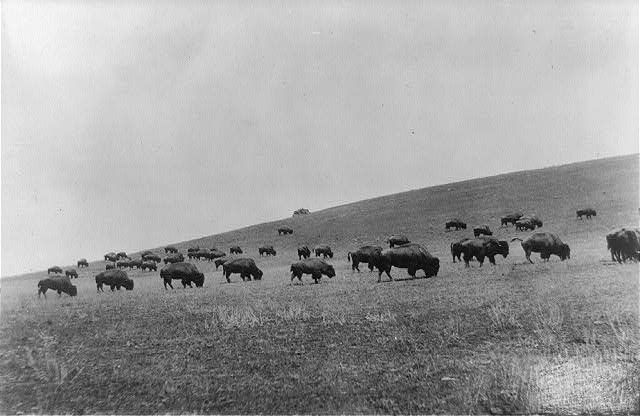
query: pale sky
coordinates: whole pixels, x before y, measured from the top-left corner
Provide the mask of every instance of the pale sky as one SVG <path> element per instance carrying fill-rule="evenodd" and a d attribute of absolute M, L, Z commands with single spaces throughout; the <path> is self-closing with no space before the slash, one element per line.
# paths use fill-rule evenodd
<path fill-rule="evenodd" d="M 80 256 L 93 260 L 112 250 L 134 251 L 290 216 L 295 208 L 315 210 L 385 194 L 493 174 L 638 152 L 638 3 L 601 1 L 313 1 L 247 2 L 145 1 L 10 1 L 2 1 L 2 111 L 1 272 L 3 276 L 74 263 Z"/>

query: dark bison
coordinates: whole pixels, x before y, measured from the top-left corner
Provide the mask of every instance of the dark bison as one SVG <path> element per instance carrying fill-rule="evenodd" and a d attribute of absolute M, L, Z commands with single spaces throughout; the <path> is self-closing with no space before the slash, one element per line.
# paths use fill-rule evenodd
<path fill-rule="evenodd" d="M 58 266 L 53 266 L 47 269 L 47 274 L 54 273 L 59 274 L 63 273 L 63 269 Z"/>
<path fill-rule="evenodd" d="M 281 227 L 277 229 L 279 235 L 285 234 L 283 235 L 292 234 L 293 234 L 293 230 L 291 228 L 287 227 Z"/>
<path fill-rule="evenodd" d="M 123 287 L 127 290 L 133 290 L 134 286 L 134 282 L 130 279 L 125 271 L 119 270 L 110 270 L 108 271 L 102 272 L 95 276 L 97 291 L 103 291 L 103 285 L 109 286 L 112 292 L 115 289 L 120 290 L 121 287 Z"/>
<path fill-rule="evenodd" d="M 203 259 L 211 261 L 210 252 L 206 250 L 199 250 L 201 251 L 193 252 L 188 252 L 186 256 L 190 259 L 196 259 L 200 260 Z"/>
<path fill-rule="evenodd" d="M 132 269 L 136 268 L 141 270 L 143 261 L 140 259 L 137 259 L 129 261 L 129 268 Z"/>
<path fill-rule="evenodd" d="M 467 224 L 463 222 L 459 219 L 455 218 L 450 220 L 445 223 L 445 227 L 447 231 L 451 229 L 451 228 L 455 228 L 457 230 L 461 229 L 465 229 L 467 228 Z"/>
<path fill-rule="evenodd" d="M 516 221 L 515 226 L 516 230 L 520 231 L 531 230 L 535 230 L 536 226 L 536 224 L 534 224 L 530 218 L 523 218 Z"/>
<path fill-rule="evenodd" d="M 371 262 L 372 257 L 375 252 L 382 252 L 383 248 L 379 246 L 372 246 L 369 245 L 360 247 L 357 251 L 352 252 L 348 252 L 348 261 L 352 261 L 352 271 L 356 270 L 360 273 L 359 267 L 359 263 L 367 263 L 370 271 L 373 271 L 374 266 Z"/>
<path fill-rule="evenodd" d="M 70 270 L 65 270 L 65 276 L 71 278 L 78 278 L 78 274 L 76 270 L 74 269 L 68 269 Z"/>
<path fill-rule="evenodd" d="M 254 260 L 250 258 L 234 258 L 222 264 L 223 269 L 223 273 L 228 283 L 230 283 L 230 275 L 234 273 L 240 274 L 243 281 L 246 279 L 251 280 L 251 276 L 255 280 L 261 280 L 263 273 L 256 265 Z"/>
<path fill-rule="evenodd" d="M 386 240 L 388 243 L 390 248 L 404 244 L 410 243 L 409 239 L 406 236 L 402 235 L 392 235 Z"/>
<path fill-rule="evenodd" d="M 258 250 L 261 257 L 264 254 L 268 256 L 270 255 L 275 256 L 276 254 L 276 252 L 272 245 L 266 245 L 258 248 Z"/>
<path fill-rule="evenodd" d="M 582 219 L 582 216 L 586 216 L 587 219 L 591 219 L 593 215 L 594 216 L 597 216 L 596 212 L 594 209 L 590 208 L 586 208 L 586 209 L 577 210 L 576 213 L 576 217 Z"/>
<path fill-rule="evenodd" d="M 221 259 L 216 259 L 214 262 L 217 271 L 219 266 L 224 264 L 227 260 L 228 259 L 224 259 L 220 258 Z"/>
<path fill-rule="evenodd" d="M 305 246 L 298 247 L 297 252 L 298 252 L 299 260 L 300 260 L 303 258 L 309 258 L 311 255 L 311 251 L 308 246 L 305 245 Z"/>
<path fill-rule="evenodd" d="M 551 255 L 557 255 L 563 261 L 570 258 L 570 249 L 568 245 L 562 242 L 560 238 L 554 234 L 549 232 L 537 232 L 523 240 L 519 238 L 512 239 L 511 241 L 520 240 L 527 259 L 530 263 L 533 263 L 530 258 L 531 252 L 538 252 L 543 260 L 548 261 Z"/>
<path fill-rule="evenodd" d="M 485 235 L 490 236 L 493 234 L 488 226 L 489 225 L 483 225 L 475 227 L 474 226 L 473 233 L 474 233 L 474 237 L 478 237 L 481 235 Z"/>
<path fill-rule="evenodd" d="M 243 252 L 243 250 L 238 246 L 233 246 L 231 247 L 230 248 L 230 254 L 242 254 Z"/>
<path fill-rule="evenodd" d="M 116 262 L 117 269 L 130 268 L 130 261 L 120 261 Z"/>
<path fill-rule="evenodd" d="M 625 262 L 628 260 L 640 260 L 640 231 L 623 228 L 606 235 L 607 247 L 611 254 L 611 259 L 620 263 Z"/>
<path fill-rule="evenodd" d="M 126 252 L 118 252 L 116 255 L 116 257 L 118 260 L 121 259 L 125 259 L 129 258 Z"/>
<path fill-rule="evenodd" d="M 104 255 L 104 260 L 107 261 L 115 262 L 118 260 L 117 255 L 113 252 L 111 252 Z"/>
<path fill-rule="evenodd" d="M 163 260 L 165 264 L 172 263 L 176 263 L 183 262 L 184 260 L 184 256 L 180 253 L 174 253 L 167 256 Z"/>
<path fill-rule="evenodd" d="M 161 257 L 153 253 L 149 253 L 142 255 L 142 260 L 145 261 L 152 261 L 157 263 L 162 261 Z"/>
<path fill-rule="evenodd" d="M 199 246 L 192 246 L 194 247 L 189 247 L 187 251 L 189 253 L 193 252 L 197 252 L 201 250 L 200 249 Z"/>
<path fill-rule="evenodd" d="M 328 245 L 319 245 L 314 248 L 314 252 L 316 257 L 319 257 L 321 254 L 325 259 L 328 258 L 326 257 L 333 258 L 333 253 L 331 249 Z"/>
<path fill-rule="evenodd" d="M 172 282 L 173 279 L 180 279 L 185 289 L 187 286 L 192 287 L 192 282 L 198 287 L 203 287 L 204 279 L 204 274 L 200 272 L 194 264 L 183 262 L 171 264 L 161 269 L 160 276 L 163 280 L 165 289 L 167 289 L 167 285 L 173 289 Z"/>
<path fill-rule="evenodd" d="M 510 223 L 515 226 L 516 221 L 522 217 L 523 215 L 524 214 L 518 212 L 516 213 L 509 214 L 501 218 L 501 226 L 506 226 Z"/>
<path fill-rule="evenodd" d="M 150 271 L 157 271 L 157 266 L 155 262 L 151 261 L 143 261 L 141 265 L 142 272 L 143 271 L 147 270 Z"/>
<path fill-rule="evenodd" d="M 212 248 L 209 254 L 209 259 L 211 260 L 222 257 L 224 257 L 227 255 L 224 252 L 215 248 Z M 240 250 L 240 253 L 242 253 L 242 250 Z"/>
<path fill-rule="evenodd" d="M 439 270 L 439 259 L 433 256 L 422 246 L 418 244 L 404 244 L 403 246 L 386 249 L 380 252 L 375 251 L 372 256 L 371 262 L 378 270 L 379 275 L 378 282 L 380 282 L 382 273 L 385 272 L 390 279 L 393 280 L 390 274 L 391 266 L 408 269 L 408 274 L 415 278 L 416 270 L 423 270 L 426 277 L 436 276 Z"/>
<path fill-rule="evenodd" d="M 323 274 L 331 278 L 335 276 L 335 271 L 333 266 L 320 259 L 310 258 L 293 263 L 290 268 L 292 282 L 297 277 L 301 282 L 302 274 L 310 274 L 316 283 L 316 285 Z"/>
<path fill-rule="evenodd" d="M 178 253 L 178 249 L 173 246 L 166 246 L 164 249 L 165 253 Z"/>
<path fill-rule="evenodd" d="M 147 255 L 154 254 L 153 251 L 149 250 L 146 250 L 140 253 L 141 258 L 142 257 L 146 256 Z"/>
<path fill-rule="evenodd" d="M 77 261 L 77 267 L 80 268 L 84 267 L 88 267 L 89 265 L 86 259 L 84 258 L 83 258 Z"/>
<path fill-rule="evenodd" d="M 38 296 L 44 295 L 46 299 L 46 293 L 48 289 L 56 291 L 60 297 L 62 292 L 63 292 L 71 296 L 77 296 L 77 287 L 71 284 L 71 280 L 65 276 L 56 276 L 40 280 L 38 283 Z"/>
<path fill-rule="evenodd" d="M 519 219 L 519 221 L 522 221 L 527 220 L 537 227 L 542 227 L 543 225 L 543 223 L 538 216 L 534 215 L 527 215 L 529 216 L 524 216 Z"/>
<path fill-rule="evenodd" d="M 509 245 L 507 241 L 501 241 L 493 237 L 478 237 L 472 240 L 471 239 L 460 243 L 460 247 L 462 252 L 462 256 L 465 263 L 465 267 L 469 267 L 469 262 L 474 256 L 482 267 L 485 258 L 488 258 L 491 264 L 495 265 L 495 255 L 502 255 L 505 259 L 509 253 Z"/>
<path fill-rule="evenodd" d="M 456 261 L 456 257 L 460 262 L 461 260 L 462 248 L 462 243 L 463 243 L 470 240 L 470 238 L 464 238 L 456 242 L 454 242 L 450 245 L 453 262 L 454 264 Z"/>
<path fill-rule="evenodd" d="M 112 270 L 116 268 L 116 264 L 112 262 L 105 264 L 105 270 Z"/>

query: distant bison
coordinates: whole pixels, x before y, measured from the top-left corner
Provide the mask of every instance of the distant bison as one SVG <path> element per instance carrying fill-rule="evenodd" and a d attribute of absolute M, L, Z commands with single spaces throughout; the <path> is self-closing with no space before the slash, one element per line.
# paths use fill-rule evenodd
<path fill-rule="evenodd" d="M 160 276 L 163 280 L 165 290 L 167 289 L 167 285 L 173 289 L 172 282 L 173 279 L 180 279 L 185 289 L 187 286 L 192 287 L 192 282 L 198 287 L 203 287 L 204 279 L 204 274 L 200 272 L 194 264 L 182 262 L 171 264 L 161 269 Z"/>
<path fill-rule="evenodd" d="M 118 269 L 129 268 L 130 264 L 130 262 L 128 261 L 118 261 L 117 263 L 116 261 L 116 266 Z"/>
<path fill-rule="evenodd" d="M 224 264 L 227 260 L 228 259 L 224 259 L 220 258 L 221 259 L 216 259 L 214 262 L 216 269 L 217 271 L 218 269 L 218 267 Z"/>
<path fill-rule="evenodd" d="M 276 252 L 273 246 L 271 245 L 266 245 L 258 248 L 258 250 L 261 257 L 263 254 L 268 256 L 270 255 L 275 256 L 276 254 Z"/>
<path fill-rule="evenodd" d="M 402 235 L 392 235 L 386 240 L 388 243 L 390 248 L 404 244 L 406 244 L 410 242 L 410 241 L 406 236 Z"/>
<path fill-rule="evenodd" d="M 543 223 L 538 216 L 534 215 L 527 215 L 529 216 L 524 216 L 519 219 L 519 221 L 523 221 L 527 220 L 531 223 L 537 227 L 542 227 L 543 225 Z"/>
<path fill-rule="evenodd" d="M 336 274 L 333 266 L 320 259 L 310 258 L 293 263 L 290 268 L 292 282 L 297 277 L 301 282 L 302 274 L 310 274 L 316 284 L 317 284 L 323 274 L 331 278 L 335 276 Z"/>
<path fill-rule="evenodd" d="M 38 283 L 38 296 L 40 297 L 41 293 L 46 299 L 46 293 L 48 289 L 53 290 L 57 292 L 60 297 L 63 292 L 71 296 L 77 296 L 77 287 L 71 284 L 71 282 L 69 278 L 65 276 L 56 276 L 40 280 Z"/>
<path fill-rule="evenodd" d="M 449 229 L 454 228 L 457 230 L 461 229 L 465 229 L 467 228 L 467 224 L 461 221 L 460 219 L 455 218 L 450 220 L 445 223 L 445 229 L 447 230 L 451 230 Z"/>
<path fill-rule="evenodd" d="M 78 274 L 76 270 L 74 269 L 68 269 L 70 270 L 65 270 L 65 276 L 71 278 L 78 278 Z"/>
<path fill-rule="evenodd" d="M 521 218 L 523 214 L 518 212 L 516 213 L 509 214 L 501 218 L 501 226 L 506 226 L 510 223 L 515 226 L 517 220 Z"/>
<path fill-rule="evenodd" d="M 511 241 L 520 240 L 527 259 L 530 263 L 533 263 L 530 258 L 531 252 L 538 252 L 543 260 L 548 261 L 552 254 L 558 256 L 563 261 L 570 258 L 570 249 L 568 245 L 562 242 L 560 238 L 554 234 L 549 232 L 537 232 L 523 240 L 519 238 L 512 239 Z"/>
<path fill-rule="evenodd" d="M 143 263 L 142 261 L 141 267 L 142 271 L 147 271 L 145 270 L 152 271 L 157 271 L 157 266 L 155 262 L 151 261 L 144 261 Z"/>
<path fill-rule="evenodd" d="M 625 262 L 628 260 L 640 260 L 640 231 L 626 228 L 623 228 L 606 235 L 607 247 L 611 254 L 611 259 L 620 263 Z"/>
<path fill-rule="evenodd" d="M 117 255 L 113 252 L 111 252 L 104 255 L 104 260 L 107 261 L 116 262 L 118 259 Z"/>
<path fill-rule="evenodd" d="M 456 261 L 456 257 L 460 262 L 461 260 L 462 248 L 462 243 L 463 243 L 470 240 L 470 238 L 464 238 L 456 242 L 451 243 L 450 247 L 453 260 L 453 263 L 457 262 Z"/>
<path fill-rule="evenodd" d="M 54 273 L 59 274 L 63 273 L 63 269 L 58 266 L 53 266 L 47 269 L 47 274 Z"/>
<path fill-rule="evenodd" d="M 311 251 L 308 246 L 305 245 L 305 246 L 298 247 L 297 252 L 300 260 L 303 258 L 309 258 L 311 255 Z"/>
<path fill-rule="evenodd" d="M 128 256 L 126 252 L 119 252 L 116 254 L 116 258 L 119 259 L 124 259 L 128 258 Z"/>
<path fill-rule="evenodd" d="M 141 270 L 143 261 L 140 259 L 136 259 L 134 260 L 130 260 L 129 263 L 129 268 L 132 269 L 136 268 Z"/>
<path fill-rule="evenodd" d="M 523 218 L 516 221 L 515 226 L 516 230 L 520 231 L 531 230 L 535 230 L 536 226 L 532 221 L 530 218 Z"/>
<path fill-rule="evenodd" d="M 154 254 L 153 251 L 150 250 L 146 250 L 142 252 L 141 251 L 140 256 L 143 258 L 148 255 Z"/>
<path fill-rule="evenodd" d="M 474 227 L 473 231 L 474 235 L 474 237 L 478 237 L 481 235 L 485 235 L 490 236 L 493 234 L 488 225 L 482 225 L 480 226 Z"/>
<path fill-rule="evenodd" d="M 165 253 L 178 253 L 178 249 L 173 246 L 168 246 L 164 248 Z"/>
<path fill-rule="evenodd" d="M 348 252 L 347 260 L 352 262 L 352 271 L 356 270 L 360 273 L 359 263 L 367 263 L 370 271 L 373 271 L 374 266 L 371 262 L 372 257 L 375 252 L 382 252 L 383 248 L 379 246 L 374 246 L 366 245 L 368 246 L 363 246 L 353 252 Z"/>
<path fill-rule="evenodd" d="M 116 268 L 116 264 L 111 262 L 105 265 L 105 270 L 112 270 Z"/>
<path fill-rule="evenodd" d="M 226 255 L 227 254 L 222 251 L 214 248 L 212 248 L 209 254 L 209 259 L 211 260 L 222 257 L 225 257 Z M 240 253 L 242 253 L 242 250 L 240 250 Z"/>
<path fill-rule="evenodd" d="M 422 246 L 418 244 L 405 244 L 399 247 L 386 249 L 381 252 L 376 251 L 372 256 L 371 262 L 378 270 L 378 282 L 380 282 L 382 273 L 385 272 L 391 281 L 393 279 L 390 274 L 391 267 L 404 268 L 408 270 L 408 274 L 415 278 L 416 270 L 423 270 L 426 277 L 436 276 L 439 270 L 439 259 L 433 256 Z"/>
<path fill-rule="evenodd" d="M 109 286 L 112 292 L 115 289 L 120 290 L 121 287 L 123 287 L 127 290 L 133 290 L 134 286 L 134 282 L 130 279 L 125 271 L 119 270 L 110 270 L 108 271 L 102 272 L 95 276 L 97 291 L 104 291 L 103 285 Z"/>
<path fill-rule="evenodd" d="M 200 251 L 200 250 L 199 246 L 192 246 L 194 247 L 189 247 L 187 251 L 189 253 L 196 252 Z"/>
<path fill-rule="evenodd" d="M 233 246 L 231 247 L 230 248 L 230 254 L 242 254 L 243 252 L 243 250 L 238 246 Z"/>
<path fill-rule="evenodd" d="M 184 256 L 180 253 L 174 253 L 167 256 L 163 260 L 165 264 L 172 263 L 176 263 L 183 262 L 184 260 Z"/>
<path fill-rule="evenodd" d="M 292 234 L 293 234 L 293 230 L 291 228 L 287 227 L 281 227 L 277 229 L 279 235 L 285 234 L 283 235 Z"/>
<path fill-rule="evenodd" d="M 321 254 L 325 259 L 328 258 L 326 257 L 333 258 L 333 253 L 331 249 L 328 245 L 319 245 L 314 248 L 314 252 L 316 257 L 319 257 Z"/>
<path fill-rule="evenodd" d="M 251 276 L 255 280 L 261 280 L 263 273 L 256 265 L 254 260 L 250 258 L 234 258 L 222 264 L 223 269 L 223 273 L 228 283 L 230 283 L 230 275 L 235 273 L 240 274 L 243 281 L 246 279 L 251 280 Z"/>
<path fill-rule="evenodd" d="M 597 216 L 596 212 L 594 209 L 590 208 L 586 208 L 586 209 L 577 210 L 576 213 L 576 217 L 582 219 L 582 216 L 586 216 L 587 219 L 591 219 L 593 215 L 594 216 Z"/>
<path fill-rule="evenodd" d="M 147 253 L 147 254 L 142 255 L 142 260 L 145 261 L 152 261 L 157 263 L 162 261 L 161 257 L 155 254 L 151 253 Z"/>
<path fill-rule="evenodd" d="M 509 245 L 507 241 L 501 241 L 493 237 L 478 237 L 472 240 L 471 239 L 460 243 L 460 248 L 462 252 L 462 256 L 465 263 L 465 267 L 469 267 L 469 262 L 474 256 L 482 267 L 485 258 L 488 258 L 491 264 L 495 265 L 495 255 L 502 255 L 505 259 L 509 253 Z"/>
<path fill-rule="evenodd" d="M 81 258 L 83 259 L 78 260 L 77 265 L 78 268 L 86 267 L 90 266 L 85 258 Z"/>
<path fill-rule="evenodd" d="M 307 209 L 305 208 L 301 208 L 294 211 L 293 214 L 294 217 L 298 215 L 306 215 L 310 214 L 310 211 Z"/>

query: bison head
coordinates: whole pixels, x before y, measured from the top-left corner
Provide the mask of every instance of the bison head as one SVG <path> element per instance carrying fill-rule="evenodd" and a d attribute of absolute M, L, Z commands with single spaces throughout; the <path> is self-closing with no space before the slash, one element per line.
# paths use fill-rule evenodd
<path fill-rule="evenodd" d="M 568 245 L 566 244 L 562 244 L 559 256 L 562 259 L 560 260 L 570 259 L 570 249 Z"/>
<path fill-rule="evenodd" d="M 505 258 L 508 256 L 509 252 L 509 245 L 507 241 L 504 241 L 502 240 L 498 242 L 498 253 L 503 255 L 504 259 Z"/>
<path fill-rule="evenodd" d="M 336 275 L 334 267 L 332 265 L 328 265 L 328 266 L 326 269 L 325 274 L 330 278 L 334 277 Z"/>
<path fill-rule="evenodd" d="M 437 275 L 439 271 L 439 259 L 434 257 L 434 258 L 429 259 L 429 260 L 426 266 L 425 271 L 427 277 L 437 276 Z"/>
<path fill-rule="evenodd" d="M 74 285 L 70 285 L 67 289 L 66 293 L 67 292 L 70 296 L 77 296 L 77 287 Z"/>
<path fill-rule="evenodd" d="M 197 287 L 203 287 L 204 279 L 204 274 L 202 273 L 198 273 L 197 276 L 196 276 L 192 279 L 196 286 Z"/>
<path fill-rule="evenodd" d="M 259 269 L 256 268 L 256 269 L 253 273 L 254 280 L 261 280 L 262 276 L 263 276 L 263 272 Z"/>
<path fill-rule="evenodd" d="M 133 290 L 134 286 L 134 284 L 133 280 L 129 279 L 131 280 L 125 281 L 123 282 L 122 286 L 127 290 Z"/>

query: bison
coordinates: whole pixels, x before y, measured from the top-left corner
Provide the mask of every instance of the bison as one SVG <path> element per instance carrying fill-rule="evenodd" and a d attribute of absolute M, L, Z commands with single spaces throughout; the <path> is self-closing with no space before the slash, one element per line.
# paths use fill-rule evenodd
<path fill-rule="evenodd" d="M 623 228 L 606 235 L 607 247 L 611 254 L 611 259 L 620 263 L 625 262 L 629 259 L 634 260 L 640 260 L 640 231 Z"/>
<path fill-rule="evenodd" d="M 184 260 L 184 256 L 180 253 L 174 253 L 167 256 L 163 260 L 165 264 L 172 263 L 176 263 L 183 262 Z"/>
<path fill-rule="evenodd" d="M 120 261 L 116 262 L 117 269 L 130 268 L 130 262 L 128 261 Z"/>
<path fill-rule="evenodd" d="M 291 228 L 283 226 L 277 229 L 279 235 L 285 234 L 283 235 L 292 234 L 293 234 L 293 230 Z"/>
<path fill-rule="evenodd" d="M 230 275 L 234 273 L 240 274 L 243 281 L 246 279 L 251 280 L 251 276 L 255 280 L 261 280 L 263 273 L 256 265 L 254 260 L 250 258 L 234 258 L 222 264 L 223 269 L 223 273 L 228 283 L 230 283 Z"/>
<path fill-rule="evenodd" d="M 116 258 L 119 260 L 121 259 L 125 259 L 129 258 L 126 252 L 119 252 L 116 254 Z"/>
<path fill-rule="evenodd" d="M 107 261 L 116 262 L 118 259 L 116 253 L 112 252 L 111 252 L 104 255 L 104 260 Z"/>
<path fill-rule="evenodd" d="M 53 266 L 47 269 L 47 274 L 54 273 L 59 274 L 63 273 L 63 269 L 58 266 Z"/>
<path fill-rule="evenodd" d="M 309 258 L 311 255 L 311 251 L 308 246 L 305 245 L 297 248 L 297 252 L 300 260 L 303 258 Z"/>
<path fill-rule="evenodd" d="M 302 274 L 310 274 L 314 280 L 315 283 L 317 284 L 323 274 L 331 278 L 335 276 L 336 274 L 333 266 L 320 259 L 310 258 L 293 263 L 290 268 L 292 282 L 297 277 L 301 282 Z"/>
<path fill-rule="evenodd" d="M 258 248 L 258 250 L 261 257 L 264 254 L 268 256 L 270 255 L 275 256 L 276 254 L 276 252 L 272 245 L 266 245 Z"/>
<path fill-rule="evenodd" d="M 224 259 L 220 258 L 221 259 L 216 259 L 214 262 L 217 271 L 219 266 L 224 264 L 227 260 L 228 259 Z"/>
<path fill-rule="evenodd" d="M 314 252 L 316 257 L 319 257 L 321 254 L 325 259 L 328 258 L 326 257 L 333 258 L 333 253 L 331 249 L 328 245 L 319 245 L 314 248 Z"/>
<path fill-rule="evenodd" d="M 83 258 L 77 261 L 77 267 L 80 268 L 84 267 L 88 267 L 89 265 L 86 259 L 84 258 Z"/>
<path fill-rule="evenodd" d="M 46 298 L 46 293 L 48 289 L 53 290 L 57 292 L 60 297 L 63 292 L 71 296 L 77 296 L 77 287 L 71 284 L 71 282 L 69 278 L 65 276 L 56 276 L 43 279 L 38 282 L 38 293 L 39 299 L 41 294 Z"/>
<path fill-rule="evenodd" d="M 209 259 L 211 260 L 222 257 L 224 257 L 227 255 L 224 252 L 215 248 L 212 248 L 209 254 Z M 242 253 L 242 250 L 240 250 L 240 253 Z"/>
<path fill-rule="evenodd" d="M 105 270 L 112 270 L 116 268 L 116 264 L 112 262 L 105 264 Z"/>
<path fill-rule="evenodd" d="M 231 247 L 230 248 L 230 254 L 242 254 L 243 252 L 243 250 L 238 246 L 233 246 Z"/>
<path fill-rule="evenodd" d="M 492 265 L 496 265 L 495 260 L 495 255 L 502 255 L 505 259 L 509 253 L 509 245 L 507 241 L 501 241 L 496 238 L 482 236 L 484 237 L 478 237 L 472 240 L 470 239 L 460 243 L 460 248 L 465 265 L 465 267 L 469 267 L 469 262 L 474 256 L 482 267 L 485 258 L 488 258 Z"/>
<path fill-rule="evenodd" d="M 359 263 L 367 263 L 370 271 L 373 271 L 374 266 L 371 262 L 371 258 L 375 252 L 380 252 L 384 249 L 379 246 L 372 246 L 369 245 L 360 247 L 357 251 L 352 252 L 348 252 L 348 261 L 352 261 L 352 271 L 356 270 L 360 273 L 359 267 Z"/>
<path fill-rule="evenodd" d="M 152 261 L 157 263 L 162 261 L 161 257 L 153 253 L 146 253 L 141 256 L 143 261 Z"/>
<path fill-rule="evenodd" d="M 108 271 L 102 272 L 95 276 L 97 291 L 104 291 L 103 285 L 106 285 L 110 287 L 111 291 L 114 291 L 114 289 L 120 290 L 121 287 L 123 287 L 127 290 L 133 290 L 134 286 L 134 282 L 130 279 L 125 271 L 119 270 L 110 270 Z"/>
<path fill-rule="evenodd" d="M 147 270 L 150 271 L 157 271 L 157 266 L 155 262 L 151 261 L 143 261 L 141 265 L 142 272 L 143 271 Z"/>
<path fill-rule="evenodd" d="M 374 252 L 371 259 L 371 263 L 378 269 L 378 282 L 380 282 L 382 273 L 385 272 L 391 281 L 393 279 L 390 272 L 392 266 L 407 269 L 409 275 L 415 278 L 416 270 L 423 270 L 426 277 L 436 276 L 439 270 L 439 259 L 433 256 L 422 246 L 418 244 L 405 244 L 399 247 L 396 247 Z"/>
<path fill-rule="evenodd" d="M 523 218 L 516 221 L 515 226 L 516 230 L 520 231 L 531 230 L 535 230 L 536 226 L 536 224 L 534 224 L 530 218 Z"/>
<path fill-rule="evenodd" d="M 543 222 L 540 220 L 538 216 L 534 215 L 527 215 L 529 216 L 524 216 L 519 219 L 521 221 L 527 220 L 537 227 L 541 227 L 543 226 Z"/>
<path fill-rule="evenodd" d="M 198 287 L 203 287 L 204 279 L 204 274 L 200 272 L 194 264 L 183 262 L 179 262 L 168 265 L 161 269 L 160 276 L 163 280 L 165 290 L 167 289 L 167 285 L 173 289 L 172 282 L 173 279 L 180 279 L 185 289 L 187 286 L 192 287 L 192 282 Z"/>
<path fill-rule="evenodd" d="M 445 228 L 447 231 L 454 227 L 457 230 L 461 229 L 465 229 L 467 228 L 467 224 L 463 222 L 459 219 L 455 218 L 450 220 L 445 223 Z"/>
<path fill-rule="evenodd" d="M 509 214 L 501 218 L 501 226 L 508 226 L 509 223 L 515 225 L 517 220 L 519 220 L 523 215 L 524 214 L 518 212 L 516 213 Z"/>
<path fill-rule="evenodd" d="M 165 253 L 178 253 L 178 249 L 173 246 L 166 246 L 164 249 Z"/>
<path fill-rule="evenodd" d="M 577 210 L 576 213 L 576 217 L 582 220 L 582 216 L 586 216 L 587 220 L 592 218 L 592 216 L 597 216 L 596 211 L 592 208 L 587 208 L 585 209 Z"/>
<path fill-rule="evenodd" d="M 482 225 L 480 226 L 474 227 L 473 231 L 474 235 L 474 237 L 478 237 L 481 235 L 485 235 L 490 236 L 493 234 L 488 225 Z"/>
<path fill-rule="evenodd" d="M 194 247 L 189 247 L 187 251 L 189 253 L 194 253 L 200 251 L 200 250 L 199 246 L 192 246 Z"/>
<path fill-rule="evenodd" d="M 462 244 L 466 241 L 470 240 L 470 238 L 464 238 L 456 242 L 451 243 L 450 247 L 453 260 L 453 263 L 456 263 L 456 257 L 460 262 L 461 260 L 462 248 Z"/>
<path fill-rule="evenodd" d="M 544 261 L 548 261 L 552 254 L 558 256 L 563 261 L 570 258 L 570 249 L 568 245 L 562 242 L 560 238 L 554 234 L 549 232 L 537 232 L 523 240 L 519 238 L 515 238 L 510 241 L 520 240 L 525 253 L 526 258 L 530 263 L 534 263 L 530 258 L 531 252 L 538 252 Z"/>
<path fill-rule="evenodd" d="M 65 276 L 71 278 L 78 278 L 78 274 L 76 270 L 74 269 L 68 269 L 70 270 L 65 270 Z"/>
<path fill-rule="evenodd" d="M 410 243 L 409 239 L 406 236 L 402 235 L 392 235 L 385 241 L 388 242 L 390 248 L 404 244 Z"/>

